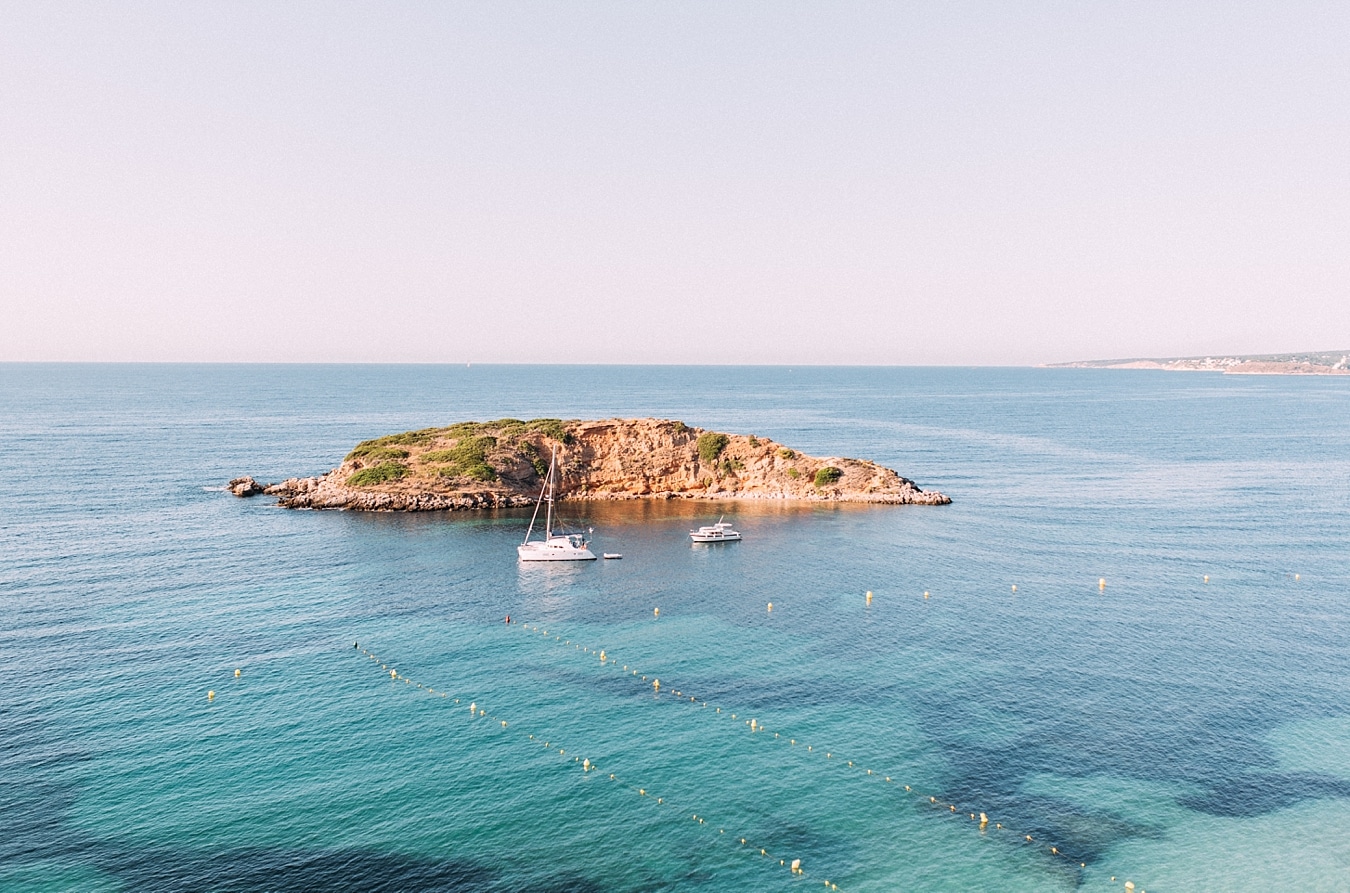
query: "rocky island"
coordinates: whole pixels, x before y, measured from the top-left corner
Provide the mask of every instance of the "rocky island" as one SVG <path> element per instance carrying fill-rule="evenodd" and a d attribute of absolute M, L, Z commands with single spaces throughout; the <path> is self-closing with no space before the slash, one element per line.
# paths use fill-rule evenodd
<path fill-rule="evenodd" d="M 264 485 L 247 476 L 230 481 L 229 490 L 239 496 L 274 494 L 282 507 L 376 511 L 437 511 L 533 505 L 547 474 L 550 454 L 556 446 L 559 464 L 558 495 L 563 500 L 699 499 L 731 500 L 760 499 L 937 505 L 951 502 L 944 494 L 924 490 L 894 471 L 866 460 L 812 457 L 765 438 L 708 431 L 678 421 L 654 419 L 618 419 L 583 421 L 503 419 L 486 423 L 471 422 L 388 435 L 357 444 L 339 466 L 322 475 Z"/>

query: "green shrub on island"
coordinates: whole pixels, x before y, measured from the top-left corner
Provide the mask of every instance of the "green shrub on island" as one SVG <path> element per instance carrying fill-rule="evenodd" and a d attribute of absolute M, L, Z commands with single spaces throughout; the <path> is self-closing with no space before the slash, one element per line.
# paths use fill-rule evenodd
<path fill-rule="evenodd" d="M 486 461 L 487 454 L 497 446 L 497 439 L 489 434 L 480 436 L 463 436 L 452 448 L 430 451 L 421 455 L 421 462 L 432 464 L 447 463 L 444 467 L 438 468 L 435 473 L 444 477 L 465 477 L 485 481 L 497 480 L 496 471 Z"/>
<path fill-rule="evenodd" d="M 437 468 L 435 472 L 438 477 L 461 479 L 466 478 L 487 482 L 497 481 L 497 475 L 495 470 L 486 462 L 472 464 L 447 466 Z"/>
<path fill-rule="evenodd" d="M 706 465 L 713 465 L 729 442 L 729 437 L 725 434 L 713 432 L 706 432 L 697 439 L 697 449 L 701 462 Z"/>
<path fill-rule="evenodd" d="M 789 468 L 786 473 L 787 473 L 789 477 L 795 479 L 800 477 L 800 472 L 795 468 Z"/>
<path fill-rule="evenodd" d="M 779 457 L 786 460 L 794 459 L 797 455 L 794 450 L 787 448 L 781 448 L 778 452 Z"/>
<path fill-rule="evenodd" d="M 444 434 L 447 429 L 441 428 L 429 428 L 415 431 L 411 431 L 388 435 L 359 443 L 347 456 L 348 460 L 358 458 L 371 457 L 372 451 L 403 446 L 420 446 L 428 444 Z M 398 458 L 406 458 L 406 451 Z"/>
<path fill-rule="evenodd" d="M 482 423 L 471 422 L 458 424 L 446 430 L 456 437 L 492 434 L 505 441 L 519 440 L 524 437 L 535 435 L 541 435 L 568 445 L 574 442 L 574 435 L 566 429 L 567 422 L 559 419 L 535 419 L 527 421 L 513 418 L 505 418 Z"/>
<path fill-rule="evenodd" d="M 759 447 L 760 443 L 757 437 L 750 435 L 747 441 L 749 446 L 753 448 Z"/>
<path fill-rule="evenodd" d="M 546 476 L 548 469 L 548 463 L 542 459 L 535 444 L 526 440 L 522 440 L 517 445 L 517 450 L 529 463 L 539 477 Z"/>
<path fill-rule="evenodd" d="M 723 459 L 720 467 L 725 474 L 733 474 L 738 471 L 744 469 L 744 463 L 738 459 L 733 458 Z"/>
<path fill-rule="evenodd" d="M 405 459 L 409 456 L 408 450 L 395 447 L 371 444 L 362 444 L 347 455 L 346 460 L 363 459 L 377 462 L 381 461 Z"/>
<path fill-rule="evenodd" d="M 831 466 L 826 466 L 821 468 L 815 473 L 814 484 L 817 487 L 824 487 L 835 483 L 840 480 L 843 474 L 839 468 Z"/>
<path fill-rule="evenodd" d="M 346 484 L 355 487 L 365 486 L 398 480 L 408 475 L 408 467 L 401 462 L 393 461 L 387 461 L 361 470 L 348 477 Z"/>
<path fill-rule="evenodd" d="M 565 423 L 559 419 L 534 419 L 524 423 L 529 432 L 542 434 L 566 445 L 574 443 L 574 436 L 565 427 Z"/>

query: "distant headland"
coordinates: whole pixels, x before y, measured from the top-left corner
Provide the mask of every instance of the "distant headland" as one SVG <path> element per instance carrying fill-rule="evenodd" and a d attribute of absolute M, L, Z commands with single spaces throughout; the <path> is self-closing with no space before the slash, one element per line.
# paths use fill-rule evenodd
<path fill-rule="evenodd" d="M 1339 375 L 1350 374 L 1350 350 L 1340 351 L 1261 355 L 1219 356 L 1140 359 L 1093 360 L 1046 364 L 1050 368 L 1082 368 L 1147 369 L 1175 371 L 1221 372 L 1226 374 L 1281 375 Z"/>
<path fill-rule="evenodd" d="M 952 501 L 941 493 L 923 490 L 894 471 L 863 459 L 811 457 L 766 438 L 708 431 L 676 421 L 647 418 L 591 421 L 548 419 L 471 422 L 388 435 L 359 443 L 337 467 L 321 476 L 291 479 L 267 486 L 245 476 L 231 481 L 228 488 L 237 496 L 274 495 L 282 507 L 379 511 L 433 511 L 533 505 L 545 478 L 552 449 L 557 448 L 559 465 L 558 496 L 567 500 L 694 499 L 725 500 L 774 499 L 822 502 L 941 505 Z"/>

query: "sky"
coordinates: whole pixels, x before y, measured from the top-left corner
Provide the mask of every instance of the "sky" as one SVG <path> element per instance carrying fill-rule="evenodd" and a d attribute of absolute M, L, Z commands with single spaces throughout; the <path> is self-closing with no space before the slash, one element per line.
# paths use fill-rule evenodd
<path fill-rule="evenodd" d="M 0 361 L 440 362 L 1022 365 L 1079 359 L 1350 349 L 1350 4 L 1279 2 L 922 3 L 660 2 L 482 3 L 0 2 Z"/>

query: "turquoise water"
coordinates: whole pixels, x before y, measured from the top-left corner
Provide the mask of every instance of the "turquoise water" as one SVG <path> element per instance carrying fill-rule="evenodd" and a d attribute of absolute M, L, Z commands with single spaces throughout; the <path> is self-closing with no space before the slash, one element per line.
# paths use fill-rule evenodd
<path fill-rule="evenodd" d="M 780 890 L 1121 890 L 1127 877 L 1143 890 L 1350 890 L 1350 546 L 1350 381 L 1076 370 L 582 367 L 59 366 L 0 365 L 0 617 L 0 888 L 7 890 L 243 891 Z M 284 511 L 216 489 L 239 473 L 270 480 L 329 469 L 358 439 L 463 419 L 653 415 L 771 437 L 813 454 L 871 457 L 956 500 L 950 507 L 727 507 L 745 542 L 693 548 L 684 533 L 722 511 L 680 502 L 572 508 L 596 529 L 596 548 L 626 557 L 577 567 L 519 567 L 520 513 L 376 515 Z"/>

